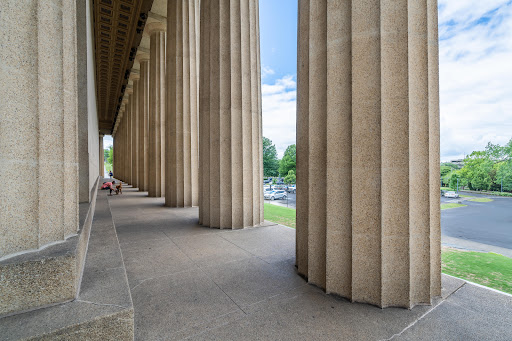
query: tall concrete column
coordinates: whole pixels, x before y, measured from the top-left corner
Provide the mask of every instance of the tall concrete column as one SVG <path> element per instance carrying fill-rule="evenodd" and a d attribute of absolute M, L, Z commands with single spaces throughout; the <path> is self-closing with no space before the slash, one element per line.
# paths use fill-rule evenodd
<path fill-rule="evenodd" d="M 166 206 L 175 207 L 189 207 L 198 205 L 198 191 L 199 187 L 198 170 L 198 155 L 199 150 L 198 129 L 199 93 L 198 89 L 199 73 L 199 51 L 197 47 L 199 36 L 199 0 L 178 0 L 169 2 L 167 9 L 167 75 L 166 89 L 167 93 L 166 136 Z"/>
<path fill-rule="evenodd" d="M 132 146 L 131 153 L 132 184 L 134 188 L 139 188 L 139 168 L 138 164 L 139 158 L 138 152 L 139 146 L 139 137 L 138 139 L 139 129 L 138 127 L 139 123 L 139 81 L 140 77 L 139 74 L 133 73 L 130 76 L 130 78 L 133 82 L 133 94 L 131 97 L 131 132 L 132 132 L 130 137 Z"/>
<path fill-rule="evenodd" d="M 121 180 L 127 183 L 127 158 L 126 153 L 127 149 L 126 144 L 126 104 L 127 100 L 125 95 L 121 105 L 120 114 L 120 166 Z"/>
<path fill-rule="evenodd" d="M 165 149 L 164 145 L 165 141 L 164 133 L 165 123 L 165 63 L 166 25 L 162 23 L 151 23 L 147 25 L 147 29 L 150 36 L 150 70 L 149 81 L 150 85 L 149 120 L 149 182 L 148 195 L 151 197 L 160 197 L 165 195 Z"/>
<path fill-rule="evenodd" d="M 207 226 L 219 228 L 241 228 L 260 224 L 263 220 L 261 105 L 260 78 L 258 0 L 213 0 L 201 2 L 201 44 L 200 117 L 200 223 Z"/>
<path fill-rule="evenodd" d="M 76 127 L 78 123 L 76 60 L 76 20 L 74 3 L 56 2 L 46 6 L 37 1 L 8 1 L 2 1 L 2 48 L 0 54 L 2 65 L 0 69 L 0 90 L 2 101 L 0 114 L 0 258 L 23 252 L 40 248 L 50 243 L 61 241 L 78 230 L 78 163 L 77 156 L 78 144 Z M 11 184 L 24 184 L 31 189 L 23 190 Z"/>
<path fill-rule="evenodd" d="M 133 119 L 133 108 L 132 104 L 133 100 L 133 87 L 128 87 L 125 92 L 126 100 L 127 98 L 125 111 L 126 119 L 126 149 L 127 147 L 126 154 L 127 160 L 126 164 L 127 174 L 127 182 L 133 186 L 133 176 L 134 174 L 132 164 L 133 157 L 132 156 L 132 152 L 133 144 L 132 146 L 133 125 L 132 127 Z"/>
<path fill-rule="evenodd" d="M 382 307 L 397 306 L 409 308 L 417 304 L 430 304 L 432 297 L 440 295 L 439 148 L 439 126 L 437 32 L 437 6 L 435 0 L 414 1 L 374 0 L 362 1 L 299 0 L 298 105 L 297 109 L 298 165 L 297 264 L 299 273 L 328 292 L 346 297 L 353 301 L 369 303 Z"/>
<path fill-rule="evenodd" d="M 148 144 L 149 138 L 148 134 L 149 106 L 149 55 L 144 53 L 139 53 L 136 58 L 140 65 L 140 76 L 138 92 L 139 100 L 138 137 L 138 156 L 139 178 L 139 191 L 148 191 L 148 167 L 149 163 L 148 152 Z"/>
<path fill-rule="evenodd" d="M 100 177 L 104 177 L 104 172 L 105 174 L 104 167 L 104 148 L 103 139 L 104 135 L 103 134 L 99 134 L 99 171 Z"/>

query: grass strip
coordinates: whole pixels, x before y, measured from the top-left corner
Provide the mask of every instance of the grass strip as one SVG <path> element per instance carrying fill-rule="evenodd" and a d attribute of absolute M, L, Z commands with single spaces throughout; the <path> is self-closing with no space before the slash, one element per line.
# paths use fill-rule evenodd
<path fill-rule="evenodd" d="M 492 202 L 493 200 L 494 199 L 486 198 L 476 198 L 472 199 L 469 199 L 469 201 L 476 202 Z"/>
<path fill-rule="evenodd" d="M 463 207 L 467 206 L 467 205 L 455 203 L 443 203 L 445 204 L 441 204 L 441 210 L 450 209 L 461 207 Z"/>
<path fill-rule="evenodd" d="M 442 272 L 447 274 L 505 292 L 512 294 L 512 259 L 498 254 L 478 252 L 463 251 L 451 248 L 443 248 L 442 253 Z M 278 223 L 287 226 L 295 228 L 296 226 L 295 209 L 264 203 L 264 215 L 266 220 Z M 453 207 L 467 206 L 458 204 L 442 204 L 445 205 L 457 205 Z"/>
<path fill-rule="evenodd" d="M 442 272 L 447 274 L 502 291 L 512 294 L 512 259 L 502 255 L 494 253 L 490 253 L 463 251 L 449 248 L 444 248 L 442 254 Z"/>
<path fill-rule="evenodd" d="M 465 198 L 477 198 L 469 195 L 468 195 L 460 195 L 460 197 Z"/>
<path fill-rule="evenodd" d="M 292 208 L 284 207 L 276 205 L 265 203 L 264 206 L 264 216 L 265 220 L 271 221 L 280 224 L 284 225 L 289 227 L 296 228 L 296 210 Z"/>

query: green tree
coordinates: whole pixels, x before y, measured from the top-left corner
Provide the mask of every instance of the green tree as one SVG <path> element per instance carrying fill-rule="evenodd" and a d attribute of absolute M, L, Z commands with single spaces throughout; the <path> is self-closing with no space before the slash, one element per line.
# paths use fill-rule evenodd
<path fill-rule="evenodd" d="M 113 164 L 113 146 L 110 146 L 108 150 L 109 152 L 108 151 L 107 161 L 109 164 Z"/>
<path fill-rule="evenodd" d="M 441 165 L 440 169 L 440 173 L 441 177 L 443 177 L 449 173 L 455 168 L 453 168 L 449 166 Z"/>
<path fill-rule="evenodd" d="M 288 173 L 288 175 L 284 178 L 284 182 L 287 184 L 295 184 L 296 182 L 296 176 L 294 171 L 292 170 L 291 169 Z"/>
<path fill-rule="evenodd" d="M 460 174 L 463 179 L 466 180 L 470 188 L 470 189 L 481 190 L 489 190 L 493 181 L 491 174 L 491 171 L 493 167 L 493 163 L 490 158 L 489 155 L 486 151 L 473 151 L 469 156 L 464 159 L 464 167 L 461 169 Z"/>
<path fill-rule="evenodd" d="M 279 174 L 282 176 L 289 174 L 289 171 L 292 170 L 296 173 L 296 145 L 294 144 L 289 146 L 288 146 L 285 152 L 283 157 L 280 162 L 279 167 Z"/>
<path fill-rule="evenodd" d="M 496 178 L 495 182 L 497 190 L 501 190 L 501 185 L 503 185 L 503 191 L 512 191 L 512 160 L 507 160 L 509 161 L 504 161 L 499 163 L 495 165 L 496 174 Z"/>
<path fill-rule="evenodd" d="M 279 161 L 277 155 L 276 147 L 269 138 L 263 137 L 263 172 L 265 177 L 279 176 Z"/>
<path fill-rule="evenodd" d="M 450 188 L 450 189 L 457 190 L 457 186 L 458 184 L 458 189 L 460 189 L 464 186 L 467 186 L 467 181 L 461 177 L 461 176 L 460 172 L 456 171 L 454 171 L 447 175 L 447 179 L 446 183 L 448 183 Z"/>

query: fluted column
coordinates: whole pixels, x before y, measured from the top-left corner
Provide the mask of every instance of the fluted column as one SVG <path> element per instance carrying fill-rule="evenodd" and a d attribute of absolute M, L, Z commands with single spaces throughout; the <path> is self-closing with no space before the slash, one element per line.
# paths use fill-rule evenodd
<path fill-rule="evenodd" d="M 201 3 L 201 35 L 200 126 L 200 223 L 207 226 L 219 228 L 241 228 L 260 224 L 263 220 L 262 197 L 261 101 L 260 82 L 258 1 L 240 0 L 215 0 Z"/>
<path fill-rule="evenodd" d="M 392 306 L 411 307 L 417 304 L 430 304 L 432 297 L 440 295 L 440 239 L 438 170 L 439 166 L 439 130 L 437 36 L 437 8 L 435 0 L 411 1 L 377 0 L 355 1 L 299 0 L 298 108 L 297 113 L 298 165 L 297 264 L 299 273 L 307 277 L 309 282 L 357 302 L 365 302 L 384 307 Z"/>
<path fill-rule="evenodd" d="M 161 23 L 149 23 L 146 28 L 150 36 L 150 72 L 149 81 L 150 85 L 149 128 L 149 184 L 148 195 L 151 197 L 160 197 L 165 195 L 165 149 L 164 145 L 165 141 L 164 131 L 165 127 L 165 63 L 166 25 Z"/>
<path fill-rule="evenodd" d="M 120 146 L 121 149 L 120 152 L 121 161 L 120 159 L 121 175 L 121 180 L 127 183 L 127 157 L 126 153 L 127 149 L 126 142 L 126 120 L 127 122 L 126 113 L 126 104 L 127 100 L 125 95 L 121 105 L 120 114 L 120 142 L 121 140 Z"/>
<path fill-rule="evenodd" d="M 198 153 L 199 149 L 198 132 L 199 93 L 198 89 L 199 73 L 199 50 L 197 46 L 199 35 L 199 0 L 179 0 L 168 2 L 167 25 L 168 29 L 167 38 L 167 81 L 166 85 L 167 95 L 166 130 L 166 206 L 175 207 L 189 207 L 198 205 Z"/>
<path fill-rule="evenodd" d="M 99 171 L 100 177 L 104 177 L 105 172 L 104 169 L 104 146 L 103 139 L 104 135 L 103 134 L 99 134 Z"/>
<path fill-rule="evenodd" d="M 139 178 L 139 191 L 148 191 L 148 167 L 149 163 L 148 152 L 149 148 L 148 144 L 149 138 L 148 134 L 149 118 L 149 55 L 144 53 L 139 53 L 136 58 L 140 65 L 140 76 L 138 92 L 139 99 L 138 137 L 138 156 Z"/>
<path fill-rule="evenodd" d="M 131 158 L 132 180 L 132 184 L 134 188 L 139 188 L 139 169 L 138 165 L 139 159 L 138 153 L 139 145 L 138 147 L 139 141 L 138 137 L 139 129 L 138 127 L 139 123 L 139 81 L 140 77 L 139 74 L 133 73 L 130 76 L 130 78 L 133 82 L 133 94 L 131 97 L 131 134 L 130 138 L 132 147 L 131 150 Z"/>
<path fill-rule="evenodd" d="M 2 64 L 0 71 L 0 95 L 2 104 L 0 112 L 0 258 L 16 253 L 40 248 L 47 244 L 64 240 L 67 236 L 78 233 L 78 156 L 77 123 L 78 119 L 76 61 L 76 20 L 74 2 L 57 1 L 50 6 L 36 1 L 9 1 L 2 1 L 2 42 L 16 42 L 3 44 L 0 53 Z"/>
<path fill-rule="evenodd" d="M 132 140 L 133 132 L 133 87 L 128 87 L 125 92 L 127 101 L 126 104 L 126 113 L 125 111 L 126 119 L 126 133 L 127 131 L 126 139 L 126 143 L 127 149 L 126 153 L 127 157 L 127 182 L 133 186 L 134 175 L 132 150 L 133 148 L 133 138 Z"/>

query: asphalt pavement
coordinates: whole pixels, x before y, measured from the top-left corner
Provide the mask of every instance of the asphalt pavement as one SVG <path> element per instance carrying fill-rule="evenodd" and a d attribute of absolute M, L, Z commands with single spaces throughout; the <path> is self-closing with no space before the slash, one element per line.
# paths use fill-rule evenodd
<path fill-rule="evenodd" d="M 499 253 L 512 258 L 512 198 L 492 196 L 461 192 L 462 195 L 469 195 L 473 197 L 486 198 L 491 198 L 493 202 L 473 202 L 465 198 L 457 198 L 459 199 L 441 197 L 441 203 L 455 202 L 459 202 L 468 206 L 458 208 L 441 210 L 441 219 L 442 243 L 446 246 L 450 246 L 464 249 Z M 265 202 L 284 207 L 296 208 L 296 194 L 288 193 L 288 200 L 265 200 Z"/>
<path fill-rule="evenodd" d="M 472 250 L 496 252 L 507 256 L 512 257 L 512 198 L 502 197 L 498 197 L 468 193 L 461 193 L 459 194 L 482 198 L 489 198 L 493 200 L 492 202 L 473 202 L 465 198 L 454 199 L 450 198 L 441 198 L 442 203 L 459 201 L 468 207 L 462 207 L 451 209 L 441 210 L 441 219 L 442 239 L 443 245 L 459 247 Z"/>

